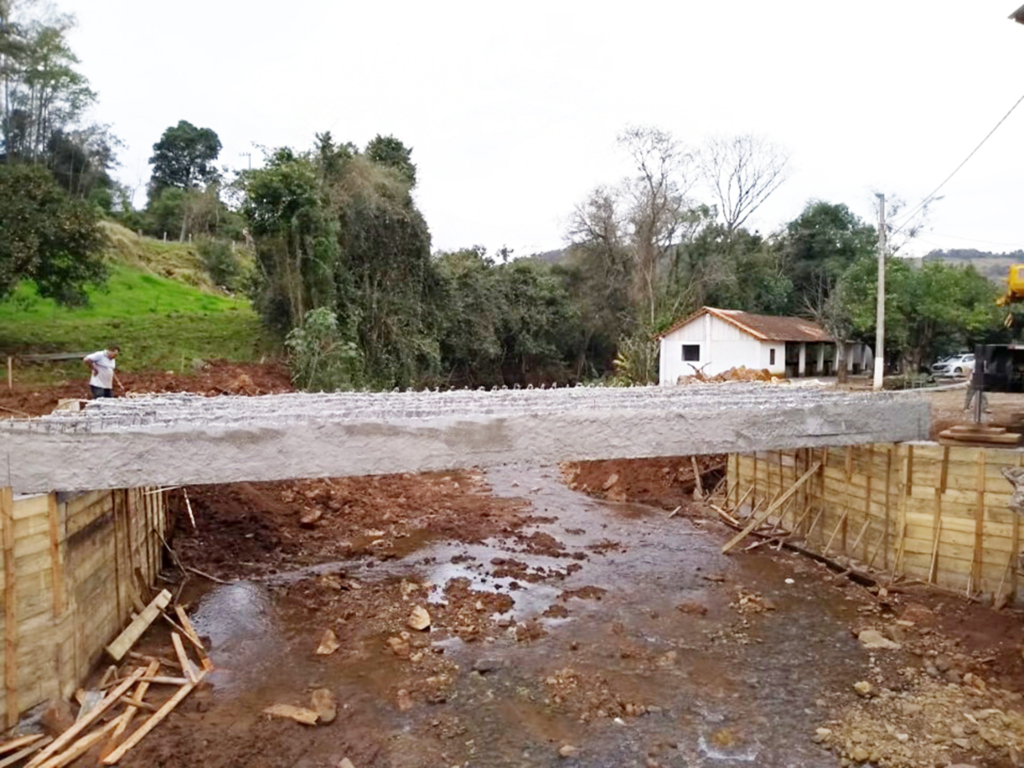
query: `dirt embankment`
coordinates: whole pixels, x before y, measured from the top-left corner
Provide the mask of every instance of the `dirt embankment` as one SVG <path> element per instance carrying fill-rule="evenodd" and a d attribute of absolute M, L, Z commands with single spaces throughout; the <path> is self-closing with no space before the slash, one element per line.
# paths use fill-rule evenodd
<path fill-rule="evenodd" d="M 126 391 L 117 390 L 117 396 L 157 393 L 187 392 L 206 396 L 229 395 L 246 395 L 251 396 L 294 391 L 286 366 L 278 363 L 250 364 L 234 363 L 222 360 L 207 361 L 203 369 L 195 373 L 181 374 L 172 371 L 160 372 L 118 372 L 118 377 Z M 44 415 L 52 411 L 61 399 L 85 399 L 89 397 L 88 372 L 83 363 L 81 379 L 43 388 L 32 388 L 15 385 L 14 390 L 0 389 L 0 418 Z"/>
<path fill-rule="evenodd" d="M 490 537 L 516 536 L 534 518 L 522 502 L 489 496 L 479 474 L 472 472 L 416 474 L 188 487 L 187 491 L 196 521 L 194 530 L 183 507 L 184 493 L 171 491 L 171 503 L 175 513 L 174 544 L 183 560 L 216 576 L 236 578 L 266 575 L 284 567 L 293 570 L 298 567 L 364 556 L 383 561 L 403 557 L 434 540 L 455 539 L 466 542 L 478 542 Z"/>
<path fill-rule="evenodd" d="M 625 501 L 656 505 L 670 510 L 680 505 L 688 509 L 697 486 L 691 457 L 669 457 L 639 460 L 623 459 L 566 463 L 562 465 L 563 477 L 569 488 L 600 498 L 618 502 Z M 704 493 L 709 495 L 724 476 L 726 459 L 724 453 L 695 457 Z"/>

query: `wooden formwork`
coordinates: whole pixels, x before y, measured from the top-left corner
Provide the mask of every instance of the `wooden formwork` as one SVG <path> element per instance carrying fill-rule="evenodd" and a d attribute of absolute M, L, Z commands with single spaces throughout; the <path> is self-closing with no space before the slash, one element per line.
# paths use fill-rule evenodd
<path fill-rule="evenodd" d="M 1020 551 L 1020 519 L 1008 506 L 1014 488 L 1001 472 L 1002 467 L 1024 467 L 1024 451 L 921 443 L 905 443 L 731 455 L 728 464 L 728 497 L 731 505 L 742 503 L 747 510 L 767 507 L 819 461 L 821 465 L 769 522 L 820 555 L 849 557 L 876 569 L 890 571 L 893 577 L 917 579 L 969 594 L 985 593 L 1011 600 L 1018 598 L 1018 555 Z"/>
<path fill-rule="evenodd" d="M 3 564 L 1 585 L 4 650 L 2 662 L 4 693 L 0 698 L 0 716 L 8 726 L 15 724 L 20 713 L 50 698 L 69 698 L 102 654 L 104 645 L 120 632 L 140 598 L 141 591 L 153 583 L 161 561 L 161 541 L 167 523 L 163 494 L 143 489 L 102 491 L 71 495 L 55 493 L 14 498 L 10 488 L 0 488 L 0 538 Z"/>

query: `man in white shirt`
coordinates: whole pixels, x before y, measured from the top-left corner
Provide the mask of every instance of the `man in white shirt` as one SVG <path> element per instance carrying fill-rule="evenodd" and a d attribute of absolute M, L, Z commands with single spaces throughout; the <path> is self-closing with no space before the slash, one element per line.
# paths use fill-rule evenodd
<path fill-rule="evenodd" d="M 112 344 L 109 348 L 90 354 L 83 358 L 84 362 L 91 367 L 92 375 L 89 382 L 91 395 L 93 399 L 104 397 L 113 397 L 113 387 L 116 380 L 115 371 L 116 364 L 115 360 L 119 354 L 119 347 Z"/>

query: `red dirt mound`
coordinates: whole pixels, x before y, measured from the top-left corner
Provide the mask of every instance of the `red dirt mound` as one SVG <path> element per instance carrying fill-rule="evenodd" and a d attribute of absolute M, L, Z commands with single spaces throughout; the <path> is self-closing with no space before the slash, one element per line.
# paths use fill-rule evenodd
<path fill-rule="evenodd" d="M 206 363 L 206 367 L 197 373 L 181 374 L 170 372 L 119 372 L 118 377 L 129 394 L 187 392 L 209 396 L 230 394 L 251 396 L 294 391 L 287 368 L 281 363 L 250 364 L 234 363 L 222 360 L 214 360 Z M 87 372 L 83 364 L 81 380 L 41 388 L 15 387 L 13 391 L 0 389 L 0 418 L 43 415 L 52 411 L 60 399 L 87 398 L 89 393 Z"/>

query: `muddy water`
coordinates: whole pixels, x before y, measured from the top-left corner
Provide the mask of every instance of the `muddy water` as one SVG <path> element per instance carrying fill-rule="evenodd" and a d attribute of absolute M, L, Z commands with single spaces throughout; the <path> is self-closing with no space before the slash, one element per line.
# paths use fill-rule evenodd
<path fill-rule="evenodd" d="M 825 715 L 816 703 L 826 691 L 846 691 L 863 676 L 867 659 L 847 630 L 853 611 L 838 589 L 821 589 L 822 570 L 787 555 L 720 555 L 724 531 L 713 523 L 702 525 L 647 506 L 599 502 L 565 488 L 554 469 L 507 467 L 487 473 L 494 495 L 527 497 L 537 515 L 548 520 L 530 528 L 563 543 L 566 553 L 531 554 L 522 540 L 432 544 L 399 561 L 334 563 L 275 576 L 274 580 L 218 586 L 203 595 L 194 622 L 211 641 L 216 704 L 243 721 L 259 715 L 252 702 L 280 702 L 284 694 L 326 685 L 339 694 L 346 732 L 366 728 L 380 744 L 365 764 L 383 766 L 565 766 L 556 750 L 569 743 L 580 750 L 570 762 L 590 766 L 835 766 L 836 760 L 808 739 Z M 308 626 L 289 626 L 275 606 L 278 585 L 337 570 L 363 582 L 401 577 L 442 586 L 454 578 L 469 578 L 475 590 L 501 591 L 514 598 L 513 621 L 539 620 L 547 634 L 529 642 L 517 642 L 513 625 L 489 642 L 465 643 L 449 636 L 440 641 L 445 655 L 462 669 L 446 702 L 400 712 L 386 695 L 407 672 L 374 642 L 353 650 L 345 662 L 329 665 L 309 652 Z M 646 705 L 652 711 L 640 717 L 613 718 L 586 703 L 587 692 L 560 705 L 544 680 L 567 668 L 580 678 L 583 692 L 603 686 L 623 702 Z M 311 732 L 309 751 L 294 765 L 336 765 L 342 756 L 326 728 Z M 511 558 L 562 577 L 535 583 L 492 575 L 494 558 Z M 734 606 L 738 589 L 770 599 L 776 610 L 744 615 Z M 599 599 L 559 598 L 561 592 L 586 587 L 606 589 Z M 447 722 L 458 722 L 458 729 L 441 743 L 433 734 Z M 567 617 L 545 618 L 543 612 L 557 602 L 569 608 Z M 708 609 L 705 615 L 677 610 L 677 605 L 697 603 Z M 483 659 L 492 670 L 484 674 L 468 671 Z M 444 600 L 442 587 L 430 599 Z"/>

